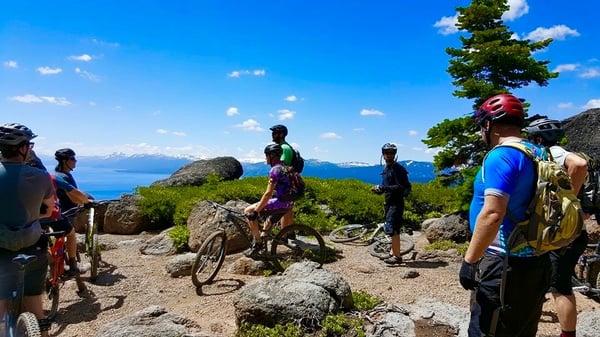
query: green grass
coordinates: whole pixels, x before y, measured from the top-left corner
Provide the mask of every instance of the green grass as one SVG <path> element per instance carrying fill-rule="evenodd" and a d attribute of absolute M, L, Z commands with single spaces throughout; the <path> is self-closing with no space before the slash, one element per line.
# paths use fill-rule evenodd
<path fill-rule="evenodd" d="M 289 323 L 285 325 L 276 325 L 273 327 L 267 327 L 263 325 L 257 324 L 253 324 L 243 323 L 238 330 L 235 336 L 238 337 L 301 337 L 306 336 L 304 332 L 299 326 Z"/>
<path fill-rule="evenodd" d="M 365 322 L 361 319 L 356 317 L 350 317 L 342 313 L 339 314 L 328 315 L 321 324 L 322 328 L 318 335 L 320 337 L 340 337 L 342 336 L 365 337 L 366 334 L 363 326 Z"/>
<path fill-rule="evenodd" d="M 425 252 L 426 251 L 441 250 L 446 251 L 452 249 L 456 249 L 459 253 L 460 255 L 464 256 L 468 247 L 469 243 L 468 242 L 462 243 L 460 243 L 460 244 L 450 240 L 442 240 L 430 244 L 424 247 Z"/>
<path fill-rule="evenodd" d="M 381 303 L 382 303 L 382 299 L 376 296 L 370 294 L 364 291 L 357 291 L 352 293 L 352 297 L 353 301 L 354 309 L 360 311 L 367 311 L 371 310 Z"/>
<path fill-rule="evenodd" d="M 272 327 L 265 326 L 260 324 L 254 324 L 242 323 L 236 333 L 235 337 L 365 337 L 366 335 L 364 328 L 364 321 L 357 317 L 352 317 L 342 313 L 337 314 L 329 314 L 320 324 L 320 329 L 315 332 L 312 328 L 310 332 L 298 325 L 290 323 L 286 324 L 278 324 Z"/>

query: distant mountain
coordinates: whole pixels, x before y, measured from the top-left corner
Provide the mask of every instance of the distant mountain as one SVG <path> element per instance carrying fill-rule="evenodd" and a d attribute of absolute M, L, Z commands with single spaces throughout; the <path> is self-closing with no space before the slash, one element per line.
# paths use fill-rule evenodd
<path fill-rule="evenodd" d="M 119 154 L 107 156 L 78 156 L 78 166 L 97 169 L 107 169 L 130 173 L 140 173 L 171 174 L 186 164 L 190 163 L 193 159 L 189 158 L 182 158 L 159 155 L 134 155 L 130 156 Z M 339 164 L 312 159 L 305 161 L 303 176 L 310 176 L 323 178 L 350 179 L 356 179 L 375 184 L 380 183 L 381 165 L 372 165 L 367 163 L 353 162 Z M 409 177 L 412 182 L 427 182 L 435 178 L 434 167 L 431 162 L 419 162 L 410 160 L 400 162 L 409 171 Z M 243 162 L 244 177 L 257 176 L 267 175 L 269 167 L 263 162 L 259 163 L 249 163 Z M 54 168 L 55 162 L 52 157 L 40 156 L 48 168 Z"/>

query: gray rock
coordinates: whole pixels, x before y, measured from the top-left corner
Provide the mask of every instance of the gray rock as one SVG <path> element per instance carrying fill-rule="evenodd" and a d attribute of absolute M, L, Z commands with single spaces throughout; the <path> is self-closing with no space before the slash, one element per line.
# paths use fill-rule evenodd
<path fill-rule="evenodd" d="M 220 228 L 224 229 L 227 235 L 227 253 L 236 253 L 249 247 L 250 243 L 234 224 L 233 221 L 240 221 L 241 227 L 246 231 L 247 225 L 234 217 L 228 216 L 227 211 L 220 209 L 216 209 L 207 202 L 203 201 L 194 207 L 187 220 L 187 224 L 190 234 L 188 242 L 191 251 L 196 252 L 207 237 L 209 236 Z M 230 201 L 225 204 L 226 207 L 242 212 L 249 204 L 243 201 Z"/>
<path fill-rule="evenodd" d="M 258 323 L 268 325 L 291 322 L 301 322 L 307 325 L 314 325 L 321 321 L 327 314 L 346 308 L 345 305 L 351 305 L 350 286 L 337 274 L 317 267 L 312 263 L 305 262 L 295 264 L 289 267 L 284 274 L 259 280 L 246 286 L 239 292 L 234 300 L 235 311 L 237 322 Z"/>
<path fill-rule="evenodd" d="M 122 248 L 126 248 L 137 247 L 141 246 L 144 242 L 144 240 L 142 239 L 131 239 L 127 240 L 124 240 L 120 241 L 117 243 L 117 247 Z"/>
<path fill-rule="evenodd" d="M 598 337 L 600 334 L 600 309 L 595 311 L 589 311 L 578 314 L 577 332 L 578 337 Z"/>
<path fill-rule="evenodd" d="M 420 276 L 419 272 L 417 270 L 413 269 L 409 269 L 401 273 L 400 277 L 403 279 L 410 279 L 415 278 Z"/>
<path fill-rule="evenodd" d="M 367 337 L 415 337 L 415 325 L 411 318 L 400 312 L 389 312 L 384 315 L 382 319 L 376 322 L 367 333 Z"/>
<path fill-rule="evenodd" d="M 244 257 L 240 257 L 232 263 L 228 269 L 229 274 L 248 275 L 264 275 L 264 271 L 269 269 L 269 265 L 263 261 L 254 260 L 250 258 Z"/>
<path fill-rule="evenodd" d="M 174 186 L 201 186 L 206 182 L 209 175 L 214 174 L 224 180 L 233 180 L 237 179 L 243 175 L 243 169 L 241 163 L 233 157 L 219 157 L 213 159 L 196 161 L 186 165 L 181 168 L 174 173 L 169 178 L 155 182 L 152 185 L 169 187 Z"/>
<path fill-rule="evenodd" d="M 177 255 L 167 261 L 166 268 L 167 273 L 169 273 L 171 277 L 175 277 L 190 276 L 192 267 L 196 257 L 196 254 L 192 253 L 185 254 Z"/>
<path fill-rule="evenodd" d="M 111 322 L 102 327 L 95 335 L 97 337 L 181 337 L 193 335 L 200 336 L 198 326 L 192 321 L 174 314 L 167 312 L 165 308 L 158 306 L 151 306 L 131 315 Z"/>
<path fill-rule="evenodd" d="M 441 218 L 429 225 L 425 231 L 425 234 L 429 242 L 433 243 L 434 242 L 444 240 L 451 240 L 459 243 L 466 242 L 469 236 L 469 230 L 468 221 L 460 216 L 455 214 L 451 215 L 448 215 Z"/>
<path fill-rule="evenodd" d="M 140 248 L 140 252 L 145 255 L 157 255 L 162 256 L 167 255 L 171 255 L 175 254 L 177 250 L 174 245 L 172 240 L 168 233 L 170 229 L 167 229 L 159 234 L 147 240 L 142 244 Z"/>
<path fill-rule="evenodd" d="M 431 319 L 437 324 L 450 326 L 456 331 L 458 331 L 458 337 L 467 337 L 470 315 L 468 308 L 464 308 L 441 302 L 437 300 L 429 298 L 424 298 L 417 300 L 413 307 L 416 307 L 422 318 L 424 312 L 433 312 L 433 316 Z"/>
<path fill-rule="evenodd" d="M 600 109 L 590 109 L 563 121 L 563 129 L 565 130 L 565 134 L 569 141 L 566 147 L 568 150 L 578 152 L 583 152 L 594 158 L 600 158 Z"/>
<path fill-rule="evenodd" d="M 87 226 L 89 219 L 89 210 L 84 209 L 75 216 L 72 221 L 73 227 L 77 233 L 86 233 Z M 98 231 L 102 232 L 104 229 L 105 215 L 109 205 L 109 203 L 103 203 L 94 208 L 94 222 L 98 227 Z"/>
<path fill-rule="evenodd" d="M 125 234 L 129 235 L 134 234 L 138 234 L 146 229 L 145 226 L 143 217 L 137 203 L 141 200 L 141 197 L 136 195 L 125 195 L 118 201 L 114 202 L 109 205 L 105 214 L 104 227 L 104 232 L 112 234 Z"/>
<path fill-rule="evenodd" d="M 421 224 L 421 230 L 424 231 L 431 225 L 439 220 L 439 218 L 431 218 L 424 220 Z"/>

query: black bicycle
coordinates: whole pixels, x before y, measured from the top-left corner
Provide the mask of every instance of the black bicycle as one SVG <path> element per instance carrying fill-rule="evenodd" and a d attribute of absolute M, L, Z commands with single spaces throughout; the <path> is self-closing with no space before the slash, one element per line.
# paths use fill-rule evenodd
<path fill-rule="evenodd" d="M 585 254 L 581 256 L 575 270 L 575 274 L 572 278 L 572 282 L 573 290 L 578 292 L 600 303 L 600 244 L 589 244 L 587 248 L 594 251 L 590 254 Z"/>
<path fill-rule="evenodd" d="M 277 271 L 282 271 L 295 262 L 310 260 L 321 264 L 325 261 L 326 248 L 323 238 L 315 229 L 301 224 L 294 224 L 281 228 L 276 224 L 272 224 L 271 228 L 264 230 L 265 240 L 271 242 L 270 251 L 265 248 L 258 258 L 271 263 Z M 213 281 L 223 264 L 227 250 L 227 232 L 221 227 L 205 239 L 197 253 L 192 269 L 192 282 L 198 288 Z M 247 245 L 249 246 L 253 239 L 248 228 L 245 215 L 241 212 L 223 206 L 211 201 L 207 201 L 214 207 L 217 212 L 223 211 L 227 223 L 233 223 Z M 263 226 L 267 219 L 263 219 Z"/>

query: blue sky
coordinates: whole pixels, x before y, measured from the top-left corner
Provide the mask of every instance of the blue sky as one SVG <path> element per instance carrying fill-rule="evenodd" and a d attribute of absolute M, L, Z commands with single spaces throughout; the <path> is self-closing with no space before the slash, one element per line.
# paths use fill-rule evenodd
<path fill-rule="evenodd" d="M 101 1 L 4 2 L 0 14 L 0 122 L 22 122 L 40 135 L 35 144 L 39 152 L 52 153 L 57 147 L 72 146 L 79 154 L 152 153 L 206 157 L 229 154 L 241 159 L 262 159 L 262 147 L 270 140 L 269 126 L 282 122 L 290 128 L 289 142 L 296 143 L 305 158 L 315 158 L 335 162 L 379 162 L 379 147 L 387 141 L 400 144 L 400 159 L 432 160 L 433 152 L 420 143 L 429 128 L 440 120 L 460 116 L 470 111 L 471 101 L 453 98 L 451 80 L 446 71 L 448 58 L 443 49 L 458 44 L 459 34 L 453 28 L 454 7 L 468 1 L 342 1 Z M 551 60 L 551 68 L 562 71 L 545 89 L 534 86 L 516 92 L 532 103 L 532 112 L 563 118 L 600 104 L 600 29 L 591 13 L 598 13 L 600 3 L 590 0 L 571 3 L 555 0 L 511 0 L 511 11 L 505 14 L 506 22 L 520 38 L 557 38 L 548 50 L 537 54 L 538 58 Z"/>

